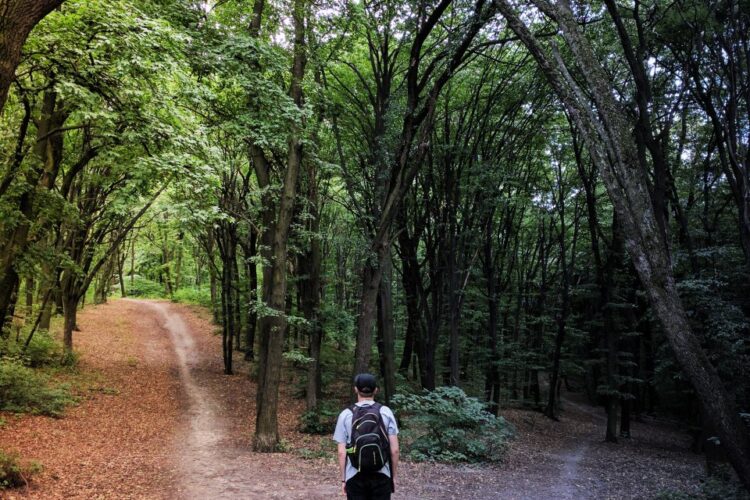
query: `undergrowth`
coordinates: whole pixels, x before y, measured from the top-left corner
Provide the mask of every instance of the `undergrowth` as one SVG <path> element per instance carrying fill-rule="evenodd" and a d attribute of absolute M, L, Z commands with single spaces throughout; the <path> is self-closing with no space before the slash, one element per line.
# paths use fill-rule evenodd
<path fill-rule="evenodd" d="M 402 431 L 399 435 L 401 448 L 408 457 L 415 461 L 464 462 L 496 462 L 501 460 L 507 448 L 507 443 L 513 434 L 512 426 L 501 417 L 497 417 L 485 411 L 484 404 L 477 399 L 468 396 L 458 387 L 442 387 L 432 391 L 417 395 L 395 395 L 392 400 L 392 405 L 402 424 Z"/>
<path fill-rule="evenodd" d="M 28 346 L 25 346 L 25 337 L 17 339 L 14 335 L 10 335 L 5 338 L 0 338 L 0 356 L 8 358 L 18 359 L 26 366 L 34 368 L 58 365 L 63 356 L 63 350 L 60 344 L 46 331 L 37 331 Z"/>
<path fill-rule="evenodd" d="M 305 433 L 312 434 L 333 434 L 335 427 L 337 417 L 341 409 L 336 407 L 336 402 L 325 400 L 319 402 L 317 406 L 312 410 L 305 411 L 300 417 L 300 430 Z"/>
<path fill-rule="evenodd" d="M 43 469 L 40 463 L 33 461 L 22 461 L 17 452 L 6 452 L 0 449 L 0 490 L 5 489 L 19 487 L 27 485 L 32 476 L 42 471 Z"/>
<path fill-rule="evenodd" d="M 62 415 L 65 407 L 75 402 L 74 398 L 70 394 L 70 387 L 65 384 L 53 385 L 47 376 L 26 366 L 18 359 L 5 357 L 0 360 L 0 410 L 15 412 L 40 414 L 57 417 Z"/>
<path fill-rule="evenodd" d="M 36 332 L 28 346 L 25 345 L 25 336 L 17 337 L 10 335 L 0 339 L 0 410 L 22 413 L 32 413 L 57 417 L 61 416 L 66 406 L 74 402 L 67 384 L 53 384 L 48 373 L 75 364 L 75 357 L 64 356 L 62 347 L 58 341 L 45 331 Z"/>

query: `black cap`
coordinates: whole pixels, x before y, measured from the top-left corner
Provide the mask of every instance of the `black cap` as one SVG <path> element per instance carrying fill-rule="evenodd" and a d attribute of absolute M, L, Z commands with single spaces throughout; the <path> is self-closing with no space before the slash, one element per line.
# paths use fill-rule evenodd
<path fill-rule="evenodd" d="M 357 375 L 354 379 L 354 384 L 358 391 L 362 393 L 367 394 L 373 393 L 377 386 L 376 378 L 372 374 L 366 373 L 362 373 Z"/>

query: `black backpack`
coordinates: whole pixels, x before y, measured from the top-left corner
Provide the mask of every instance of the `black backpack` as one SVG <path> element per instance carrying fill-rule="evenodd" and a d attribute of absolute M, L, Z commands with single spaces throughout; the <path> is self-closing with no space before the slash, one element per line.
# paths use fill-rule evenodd
<path fill-rule="evenodd" d="M 390 461 L 390 446 L 388 436 L 380 412 L 381 404 L 375 403 L 371 405 L 359 406 L 355 405 L 350 408 L 353 414 L 352 421 L 351 440 L 347 447 L 347 455 L 353 467 L 360 472 L 377 472 Z"/>

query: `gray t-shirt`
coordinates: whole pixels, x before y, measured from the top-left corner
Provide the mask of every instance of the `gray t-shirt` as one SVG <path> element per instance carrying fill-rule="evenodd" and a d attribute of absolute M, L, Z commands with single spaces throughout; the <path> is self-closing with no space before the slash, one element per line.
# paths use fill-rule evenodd
<path fill-rule="evenodd" d="M 339 443 L 348 444 L 351 436 L 352 419 L 353 415 L 352 411 L 347 407 L 339 415 L 333 437 L 333 440 Z M 398 429 L 395 417 L 391 409 L 386 406 L 381 406 L 380 411 L 384 426 L 389 436 L 398 434 Z M 348 456 L 346 462 L 346 479 L 347 481 L 357 474 L 357 469 L 352 466 Z M 390 477 L 390 467 L 387 463 L 379 472 Z M 374 405 L 374 401 L 369 400 L 356 403 L 357 406 Z"/>

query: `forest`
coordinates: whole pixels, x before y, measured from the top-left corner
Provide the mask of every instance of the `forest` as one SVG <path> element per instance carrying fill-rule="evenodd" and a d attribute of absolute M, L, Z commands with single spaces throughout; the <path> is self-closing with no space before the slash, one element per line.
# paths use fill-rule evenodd
<path fill-rule="evenodd" d="M 691 490 L 669 491 L 644 483 L 649 498 L 748 498 L 750 476 L 750 0 L 0 0 L 0 487 L 56 499 L 42 484 L 58 474 L 14 451 L 23 429 L 56 424 L 86 412 L 84 405 L 124 398 L 126 389 L 104 380 L 116 361 L 104 363 L 96 376 L 85 367 L 99 356 L 115 356 L 120 348 L 146 349 L 116 362 L 153 391 L 145 360 L 165 341 L 164 357 L 183 363 L 171 372 L 192 409 L 205 396 L 201 381 L 210 379 L 244 427 L 235 432 L 255 467 L 270 469 L 301 440 L 327 441 L 308 452 L 321 460 L 336 453 L 327 443 L 340 410 L 352 402 L 351 378 L 362 372 L 377 374 L 380 401 L 394 409 L 403 428 L 402 459 L 450 468 L 457 461 L 502 468 L 531 435 L 564 435 L 579 414 L 592 449 L 620 457 L 645 449 L 643 433 L 673 433 L 690 464 Z M 525 494 L 473 489 L 465 498 L 617 498 L 617 494 L 533 490 Z M 415 490 L 419 465 L 405 465 L 403 498 L 454 498 L 456 491 Z M 276 498 L 250 489 L 220 498 Z M 335 494 L 322 490 L 277 498 L 330 498 Z M 206 337 L 180 338 L 200 322 Z M 207 360 L 200 370 L 190 367 L 194 351 Z"/>

